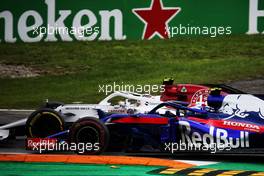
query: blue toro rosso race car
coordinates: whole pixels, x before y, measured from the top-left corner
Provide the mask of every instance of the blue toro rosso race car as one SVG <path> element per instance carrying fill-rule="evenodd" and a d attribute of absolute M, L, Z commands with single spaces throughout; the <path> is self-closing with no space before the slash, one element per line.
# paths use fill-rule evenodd
<path fill-rule="evenodd" d="M 118 150 L 137 151 L 148 150 L 172 153 L 181 151 L 190 152 L 194 151 L 217 152 L 236 152 L 256 150 L 261 151 L 264 147 L 264 101 L 257 97 L 247 94 L 232 94 L 224 96 L 212 91 L 208 98 L 206 105 L 202 104 L 197 106 L 189 107 L 187 103 L 181 102 L 165 102 L 160 104 L 149 112 L 144 114 L 107 114 L 100 110 L 99 118 L 88 117 L 80 119 L 74 123 L 68 126 L 67 131 L 61 131 L 43 138 L 27 138 L 27 148 L 31 149 L 45 146 L 45 150 L 51 146 L 56 149 L 61 145 L 66 146 L 80 153 L 89 154 L 99 154 L 107 150 L 114 151 Z M 82 146 L 81 151 L 78 147 Z"/>

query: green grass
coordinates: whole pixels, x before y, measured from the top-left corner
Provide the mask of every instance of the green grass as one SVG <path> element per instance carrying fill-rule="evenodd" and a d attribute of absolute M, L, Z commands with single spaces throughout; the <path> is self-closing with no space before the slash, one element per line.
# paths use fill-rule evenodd
<path fill-rule="evenodd" d="M 76 164 L 54 163 L 36 163 L 14 162 L 0 162 L 0 166 L 2 167 L 1 176 L 9 176 L 13 175 L 22 176 L 34 176 L 38 175 L 47 176 L 88 176 L 92 175 L 93 176 L 131 176 L 149 176 L 148 172 L 158 169 L 163 168 L 160 166 L 151 166 L 129 165 L 114 165 L 117 167 L 112 169 L 111 165 L 106 165 L 84 164 Z"/>
<path fill-rule="evenodd" d="M 114 81 L 120 84 L 160 84 L 165 76 L 173 77 L 176 82 L 195 83 L 227 83 L 232 81 L 259 78 L 263 78 L 264 72 L 264 36 L 256 35 L 258 36 L 229 36 L 214 38 L 203 37 L 187 38 L 178 38 L 171 40 L 131 41 L 97 42 L 46 43 L 16 44 L 0 44 L 0 63 L 9 64 L 21 64 L 45 71 L 45 75 L 33 78 L 16 78 L 18 79 L 4 78 L 0 78 L 0 108 L 37 108 L 45 99 L 62 101 L 67 102 L 80 101 L 88 103 L 95 103 L 105 96 L 103 93 L 98 93 L 98 85 L 107 84 L 112 84 Z"/>

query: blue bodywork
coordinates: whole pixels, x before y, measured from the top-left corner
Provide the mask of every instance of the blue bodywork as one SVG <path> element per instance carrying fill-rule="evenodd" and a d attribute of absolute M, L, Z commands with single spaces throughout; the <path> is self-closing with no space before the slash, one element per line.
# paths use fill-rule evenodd
<path fill-rule="evenodd" d="M 188 107 L 184 104 L 180 104 L 173 102 L 168 102 L 162 103 L 146 114 L 114 114 L 107 116 L 101 116 L 101 121 L 107 124 L 110 130 L 115 126 L 114 131 L 119 134 L 117 135 L 130 136 L 133 140 L 136 139 L 140 141 L 139 145 L 151 145 L 155 148 L 163 149 L 164 144 L 185 144 L 199 146 L 211 145 L 213 144 L 217 146 L 223 147 L 228 150 L 245 149 L 260 148 L 264 148 L 264 119 L 259 118 L 257 112 L 251 112 L 247 118 L 243 118 L 235 116 L 228 118 L 230 115 L 219 112 L 220 104 L 224 98 L 222 95 L 217 97 L 209 97 L 210 104 L 214 107 L 197 109 Z M 160 114 L 156 111 L 164 107 L 169 107 L 170 111 L 174 111 L 176 113 Z M 132 143 L 132 147 L 138 144 Z M 159 119 L 162 119 L 159 124 Z"/>

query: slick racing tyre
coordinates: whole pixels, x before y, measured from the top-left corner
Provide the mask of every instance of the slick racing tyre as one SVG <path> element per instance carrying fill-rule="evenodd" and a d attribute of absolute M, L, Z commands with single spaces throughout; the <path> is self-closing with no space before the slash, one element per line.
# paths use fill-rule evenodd
<path fill-rule="evenodd" d="M 77 146 L 76 151 L 79 154 L 88 154 L 92 155 L 99 154 L 105 151 L 108 146 L 110 136 L 109 131 L 105 124 L 104 124 L 98 119 L 91 117 L 86 117 L 80 119 L 71 126 L 69 133 L 69 140 L 72 146 L 74 144 Z"/>
<path fill-rule="evenodd" d="M 64 121 L 62 117 L 55 111 L 51 109 L 47 108 L 42 108 L 44 109 L 40 109 L 32 113 L 28 118 L 26 124 L 26 133 L 27 137 L 32 138 L 44 138 L 62 131 L 64 130 Z"/>

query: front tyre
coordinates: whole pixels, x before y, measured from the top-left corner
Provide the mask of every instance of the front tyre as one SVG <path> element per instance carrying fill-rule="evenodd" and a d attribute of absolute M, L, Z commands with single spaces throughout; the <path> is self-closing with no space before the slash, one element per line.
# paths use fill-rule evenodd
<path fill-rule="evenodd" d="M 92 155 L 99 154 L 105 151 L 109 143 L 109 139 L 110 137 L 108 128 L 98 119 L 91 117 L 86 117 L 80 119 L 71 126 L 69 133 L 69 140 L 71 144 L 75 144 L 77 147 L 76 152 L 79 154 L 88 154 Z"/>
<path fill-rule="evenodd" d="M 45 138 L 51 135 L 55 134 L 64 130 L 64 121 L 62 117 L 55 111 L 52 109 L 46 108 L 42 108 L 32 113 L 28 118 L 26 124 L 26 134 L 28 138 Z"/>

